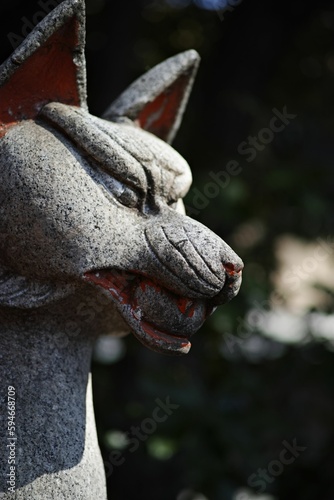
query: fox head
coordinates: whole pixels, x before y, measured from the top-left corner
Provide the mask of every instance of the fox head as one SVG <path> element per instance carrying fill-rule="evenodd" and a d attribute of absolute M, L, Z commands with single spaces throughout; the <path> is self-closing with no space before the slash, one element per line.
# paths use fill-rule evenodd
<path fill-rule="evenodd" d="M 148 347 L 161 352 L 187 353 L 190 347 L 189 339 L 215 307 L 233 298 L 240 288 L 242 261 L 226 243 L 204 226 L 185 215 L 182 200 L 191 186 L 191 174 L 188 164 L 170 145 L 178 129 L 193 83 L 200 58 L 195 51 L 187 51 L 162 63 L 137 80 L 111 105 L 102 119 L 90 115 L 87 108 L 84 45 L 84 0 L 66 0 L 48 15 L 0 69 L 0 295 L 0 306 L 27 309 L 38 308 L 88 287 L 96 287 L 106 295 L 126 325 Z"/>

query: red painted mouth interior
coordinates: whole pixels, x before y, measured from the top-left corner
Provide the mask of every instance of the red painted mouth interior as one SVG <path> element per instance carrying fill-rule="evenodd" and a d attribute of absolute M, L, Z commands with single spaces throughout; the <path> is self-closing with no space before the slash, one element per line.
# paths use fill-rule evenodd
<path fill-rule="evenodd" d="M 188 352 L 191 346 L 189 338 L 203 323 L 214 308 L 209 305 L 202 300 L 182 297 L 177 295 L 158 284 L 149 278 L 138 274 L 108 270 L 85 273 L 86 280 L 108 291 L 118 310 L 137 338 L 148 347 L 156 351 L 167 353 L 183 354 Z"/>
<path fill-rule="evenodd" d="M 232 277 L 236 275 L 240 275 L 242 271 L 242 267 L 237 267 L 230 263 L 228 263 L 223 266 L 227 274 Z"/>

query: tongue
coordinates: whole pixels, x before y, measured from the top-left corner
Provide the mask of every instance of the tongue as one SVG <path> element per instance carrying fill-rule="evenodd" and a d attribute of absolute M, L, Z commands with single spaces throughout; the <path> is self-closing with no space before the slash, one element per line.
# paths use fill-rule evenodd
<path fill-rule="evenodd" d="M 116 271 L 104 270 L 102 271 L 86 273 L 85 279 L 90 282 L 108 291 L 118 310 L 135 335 L 140 341 L 153 350 L 165 353 L 184 354 L 188 352 L 191 346 L 188 338 L 199 329 L 208 315 L 212 312 L 212 308 L 208 308 L 203 300 L 194 300 L 178 296 L 149 279 L 140 275 Z"/>

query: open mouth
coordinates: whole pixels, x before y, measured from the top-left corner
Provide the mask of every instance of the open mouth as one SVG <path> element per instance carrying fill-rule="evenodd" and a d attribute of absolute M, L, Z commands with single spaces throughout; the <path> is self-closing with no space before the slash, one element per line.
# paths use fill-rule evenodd
<path fill-rule="evenodd" d="M 102 270 L 85 273 L 85 280 L 107 291 L 114 302 L 117 309 L 136 337 L 146 346 L 155 351 L 166 354 L 187 354 L 191 347 L 190 338 L 202 325 L 207 317 L 213 312 L 214 308 L 207 300 L 186 298 L 179 296 L 151 280 L 143 275 L 114 270 Z"/>

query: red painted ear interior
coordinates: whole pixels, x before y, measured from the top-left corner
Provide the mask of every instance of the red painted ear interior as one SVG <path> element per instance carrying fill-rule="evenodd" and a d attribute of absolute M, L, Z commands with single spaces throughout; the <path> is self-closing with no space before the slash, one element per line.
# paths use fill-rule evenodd
<path fill-rule="evenodd" d="M 80 106 L 80 102 L 77 81 L 77 68 L 73 60 L 75 51 L 78 46 L 78 36 L 79 24 L 77 19 L 74 15 L 68 22 L 57 31 L 38 49 L 25 61 L 21 64 L 12 76 L 0 89 L 0 114 L 0 121 L 3 126 L 22 120 L 35 118 L 42 107 L 49 102 L 60 102 Z"/>
<path fill-rule="evenodd" d="M 180 107 L 189 83 L 189 75 L 182 75 L 169 87 L 153 101 L 147 104 L 140 112 L 136 120 L 140 127 L 152 133 L 162 139 L 167 140 L 171 129 L 173 127 L 180 109 Z"/>

